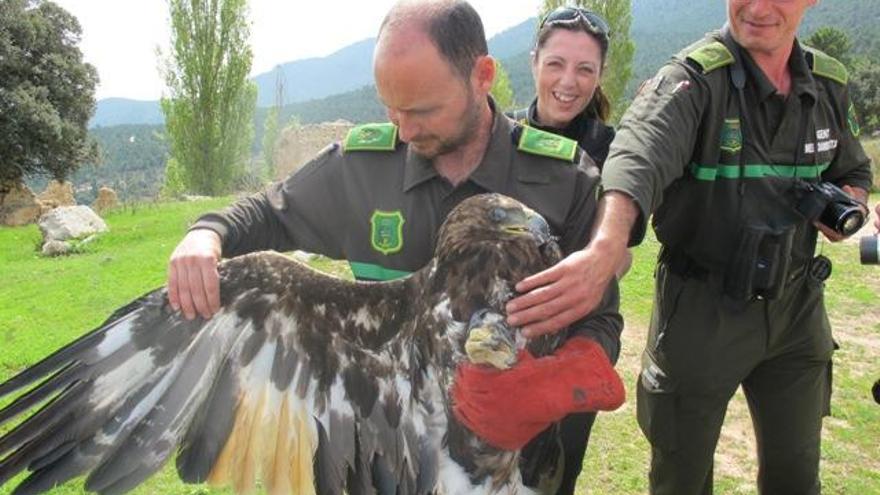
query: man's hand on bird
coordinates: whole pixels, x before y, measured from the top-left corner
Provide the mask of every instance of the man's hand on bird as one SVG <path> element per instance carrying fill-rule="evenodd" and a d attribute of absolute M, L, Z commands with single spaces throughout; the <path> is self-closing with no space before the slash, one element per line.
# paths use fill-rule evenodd
<path fill-rule="evenodd" d="M 220 309 L 220 299 L 219 276 L 217 265 L 221 257 L 221 239 L 213 230 L 199 229 L 189 232 L 176 247 L 169 261 L 167 286 L 169 302 L 173 309 L 181 311 L 187 319 L 192 320 L 198 315 L 207 320 Z"/>
<path fill-rule="evenodd" d="M 589 243 L 584 249 L 572 253 L 555 265 L 517 283 L 516 290 L 523 294 L 508 302 L 506 307 L 507 323 L 511 326 L 522 327 L 524 336 L 531 338 L 561 330 L 587 315 L 598 306 L 611 279 L 626 272 L 631 261 L 627 245 L 632 228 L 640 213 L 633 199 L 623 193 L 612 191 L 605 194 L 600 201 L 596 224 Z"/>

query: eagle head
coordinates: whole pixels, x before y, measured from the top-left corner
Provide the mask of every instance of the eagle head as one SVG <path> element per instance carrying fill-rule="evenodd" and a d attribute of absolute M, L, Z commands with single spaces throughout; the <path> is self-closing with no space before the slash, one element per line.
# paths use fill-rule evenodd
<path fill-rule="evenodd" d="M 439 232 L 435 255 L 437 265 L 435 279 L 449 299 L 449 303 L 454 319 L 468 323 L 466 335 L 455 336 L 455 347 L 460 346 L 470 361 L 504 369 L 515 363 L 518 351 L 527 345 L 517 328 L 509 328 L 504 321 L 505 305 L 515 294 L 514 285 L 524 278 L 555 264 L 561 257 L 561 252 L 545 219 L 537 213 L 514 199 L 497 194 L 482 194 L 465 200 L 450 213 Z M 537 355 L 542 355 L 555 346 L 555 342 L 544 343 L 544 338 L 528 343 L 530 350 Z"/>
<path fill-rule="evenodd" d="M 435 253 L 435 257 L 440 261 L 453 261 L 460 264 L 462 256 L 473 255 L 488 257 L 492 248 L 502 249 L 511 254 L 526 254 L 525 260 L 517 265 L 529 266 L 540 263 L 544 267 L 552 265 L 561 258 L 561 254 L 546 220 L 538 213 L 516 200 L 499 194 L 482 194 L 464 200 L 452 210 L 439 230 Z"/>

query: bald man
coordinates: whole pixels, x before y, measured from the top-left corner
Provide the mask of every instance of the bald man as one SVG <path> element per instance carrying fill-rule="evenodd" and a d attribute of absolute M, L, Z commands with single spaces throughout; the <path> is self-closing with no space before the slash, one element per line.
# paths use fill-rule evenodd
<path fill-rule="evenodd" d="M 168 283 L 170 303 L 189 317 L 209 318 L 220 306 L 216 265 L 222 256 L 228 257 L 262 249 L 288 250 L 301 249 L 348 261 L 356 278 L 363 280 L 388 280 L 407 275 L 430 262 L 437 230 L 448 212 L 461 201 L 479 193 L 501 193 L 520 200 L 546 217 L 568 258 L 562 267 L 577 266 L 572 258 L 586 246 L 595 213 L 599 170 L 573 140 L 514 124 L 497 110 L 489 94 L 495 74 L 495 61 L 489 56 L 482 24 L 475 10 L 464 1 L 401 2 L 393 7 L 380 28 L 374 59 L 375 86 L 392 122 L 356 126 L 342 142 L 329 145 L 298 172 L 258 194 L 240 201 L 224 211 L 201 216 L 175 250 L 170 261 Z M 479 403 L 479 398 L 463 386 L 456 389 L 456 412 L 467 426 L 490 443 L 508 449 L 518 449 L 562 417 L 549 417 L 529 408 Z M 567 330 L 565 349 L 597 346 L 599 358 L 617 361 L 622 326 L 615 283 L 589 305 L 598 307 Z M 574 407 L 562 423 L 566 473 L 558 493 L 573 493 L 595 413 Z M 527 370 L 528 380 L 501 380 L 498 387 L 514 387 L 506 397 L 517 397 L 527 389 L 540 390 L 585 385 L 564 382 L 549 371 L 543 375 Z M 578 358 L 577 365 L 591 366 L 590 358 Z M 585 316 L 566 314 L 565 320 Z M 568 359 L 583 354 L 568 352 Z M 466 322 L 471 315 L 459 315 Z"/>

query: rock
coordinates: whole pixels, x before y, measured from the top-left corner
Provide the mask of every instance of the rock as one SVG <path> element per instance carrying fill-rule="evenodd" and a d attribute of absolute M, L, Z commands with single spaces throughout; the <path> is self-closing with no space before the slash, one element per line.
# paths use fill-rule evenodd
<path fill-rule="evenodd" d="M 315 157 L 317 153 L 332 143 L 342 141 L 354 125 L 348 121 L 338 120 L 338 121 L 287 127 L 281 131 L 274 153 L 274 157 L 276 166 L 275 179 L 282 179 L 297 170 L 303 165 Z"/>
<path fill-rule="evenodd" d="M 72 247 L 70 243 L 63 241 L 55 240 L 51 240 L 43 244 L 41 254 L 44 256 L 49 257 L 65 255 L 69 253 Z"/>
<path fill-rule="evenodd" d="M 103 185 L 99 190 L 96 199 L 92 205 L 92 209 L 98 213 L 102 213 L 115 208 L 119 206 L 118 197 L 114 190 Z"/>
<path fill-rule="evenodd" d="M 199 195 L 192 195 L 184 194 L 182 197 L 184 201 L 189 202 L 195 202 L 209 200 L 213 198 L 209 196 Z"/>
<path fill-rule="evenodd" d="M 66 181 L 62 183 L 56 180 L 51 180 L 44 191 L 38 196 L 38 200 L 50 209 L 62 206 L 71 206 L 76 205 L 72 183 Z"/>
<path fill-rule="evenodd" d="M 5 194 L 0 194 L 0 225 L 11 226 L 19 226 L 34 223 L 40 216 L 42 212 L 41 205 L 37 200 L 33 192 L 25 184 L 15 184 L 10 191 Z"/>
<path fill-rule="evenodd" d="M 79 239 L 100 232 L 105 232 L 109 230 L 105 222 L 88 206 L 81 205 L 77 206 L 68 206 L 56 208 L 40 217 L 39 226 L 43 234 L 44 242 L 55 240 L 64 241 L 70 239 Z"/>

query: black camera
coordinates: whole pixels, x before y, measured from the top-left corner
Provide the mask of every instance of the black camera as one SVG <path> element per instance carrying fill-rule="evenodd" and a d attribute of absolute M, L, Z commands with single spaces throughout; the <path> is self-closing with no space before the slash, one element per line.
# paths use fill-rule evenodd
<path fill-rule="evenodd" d="M 860 237 L 860 260 L 862 264 L 869 264 L 873 265 L 880 264 L 880 243 L 878 243 L 878 234 Z"/>
<path fill-rule="evenodd" d="M 803 216 L 809 220 L 818 222 L 844 236 L 850 236 L 859 230 L 864 224 L 866 220 L 864 205 L 851 197 L 844 191 L 833 184 L 827 182 L 817 183 L 801 182 L 800 195 L 796 208 Z"/>

